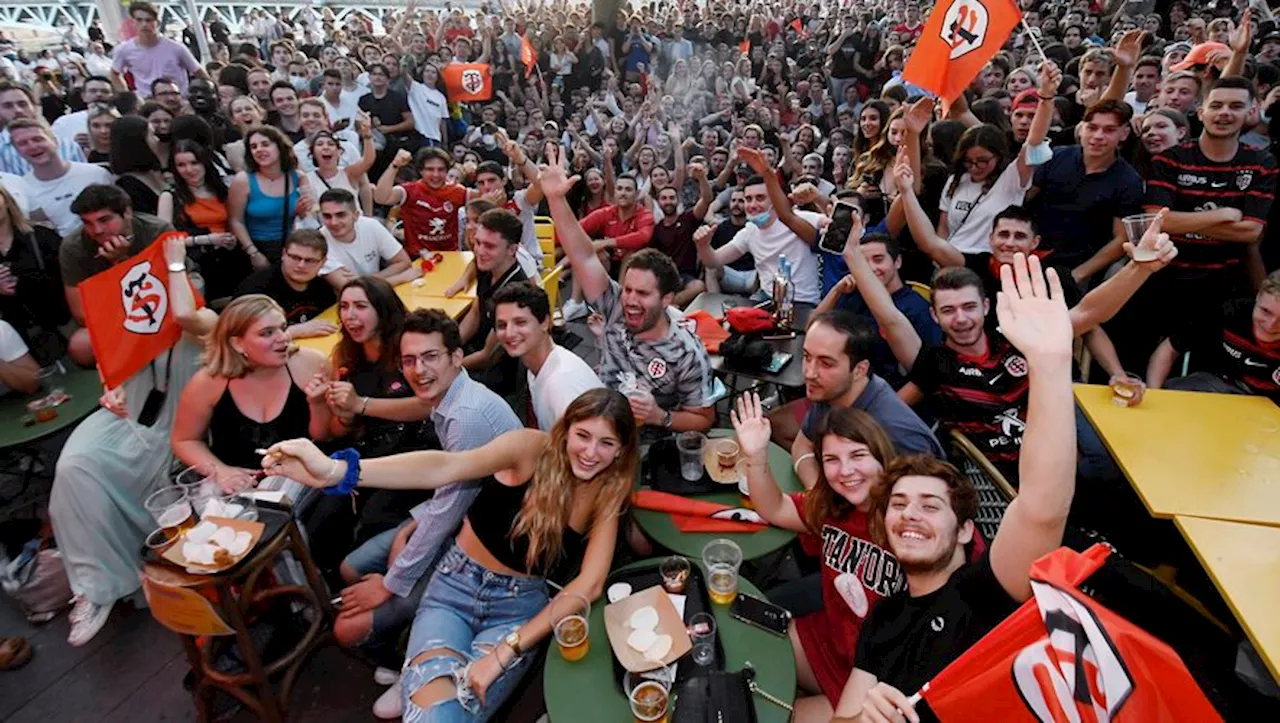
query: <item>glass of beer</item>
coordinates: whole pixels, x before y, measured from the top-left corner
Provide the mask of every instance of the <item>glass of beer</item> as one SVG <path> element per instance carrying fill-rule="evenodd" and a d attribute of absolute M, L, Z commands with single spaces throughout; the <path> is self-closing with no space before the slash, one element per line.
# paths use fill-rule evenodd
<path fill-rule="evenodd" d="M 144 502 L 144 507 L 152 516 L 170 539 L 175 538 L 196 525 L 196 521 L 190 502 L 187 490 L 177 486 L 162 487 L 150 495 Z"/>
<path fill-rule="evenodd" d="M 670 698 L 670 684 L 664 676 L 654 676 L 629 672 L 624 675 L 624 682 L 635 723 L 666 723 Z"/>
<path fill-rule="evenodd" d="M 584 597 L 569 593 L 562 593 L 553 600 L 550 607 L 550 617 L 553 628 L 553 634 L 561 655 L 567 662 L 574 662 L 582 659 L 589 651 L 589 626 L 590 604 Z"/>
<path fill-rule="evenodd" d="M 709 597 L 714 604 L 727 605 L 736 598 L 739 569 L 742 561 L 742 551 L 736 543 L 729 539 L 719 538 L 709 542 L 702 548 L 702 561 L 708 573 L 708 585 Z"/>
<path fill-rule="evenodd" d="M 1110 384 L 1113 394 L 1112 401 L 1116 406 L 1127 407 L 1137 406 L 1140 402 L 1145 390 L 1145 384 L 1141 378 L 1133 374 L 1127 373 L 1120 373 L 1112 377 Z"/>
<path fill-rule="evenodd" d="M 671 556 L 664 559 L 660 566 L 660 572 L 662 579 L 662 585 L 665 591 L 672 594 L 684 594 L 691 571 L 691 564 L 687 558 L 680 556 Z"/>

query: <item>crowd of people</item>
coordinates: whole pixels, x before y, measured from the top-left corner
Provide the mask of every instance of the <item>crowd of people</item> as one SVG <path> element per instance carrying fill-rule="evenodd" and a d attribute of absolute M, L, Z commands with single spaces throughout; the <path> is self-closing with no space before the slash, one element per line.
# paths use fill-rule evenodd
<path fill-rule="evenodd" d="M 140 542 L 154 527 L 141 501 L 181 468 L 195 468 L 229 492 L 255 485 L 263 468 L 326 491 L 297 505 L 317 564 L 341 599 L 334 637 L 388 663 L 375 715 L 417 721 L 486 721 L 509 699 L 549 634 L 550 587 L 596 600 L 617 557 L 654 550 L 625 512 L 644 444 L 674 433 L 732 425 L 746 457 L 750 496 L 765 521 L 798 534 L 803 577 L 777 598 L 797 614 L 788 632 L 798 671 L 797 721 L 929 719 L 915 692 L 1030 596 L 1030 563 L 1061 545 L 1101 536 L 1143 563 L 1169 551 L 1169 530 L 1150 520 L 1072 397 L 1071 383 L 1135 373 L 1151 388 L 1280 396 L 1280 259 L 1266 241 L 1276 176 L 1272 110 L 1280 92 L 1280 26 L 1264 2 L 1018 0 L 1023 21 L 960 98 L 945 104 L 902 75 L 932 8 L 907 0 L 782 4 L 748 0 L 626 5 L 609 18 L 578 0 L 485 3 L 479 10 L 406 8 L 383 16 L 254 10 L 235 32 L 221 21 L 166 38 L 155 5 L 139 0 L 127 7 L 131 38 L 70 37 L 62 48 L 0 61 L 0 344 L 0 390 L 31 392 L 39 368 L 64 357 L 87 368 L 95 363 L 78 283 L 148 248 L 163 232 L 170 279 L 191 278 L 209 304 L 171 283 L 169 304 L 184 337 L 117 389 L 72 434 L 59 458 L 48 510 L 75 597 L 69 644 L 91 641 L 117 602 L 137 595 Z M 782 275 L 804 312 L 803 393 L 764 404 L 755 391 L 725 401 L 705 345 L 681 310 L 706 291 L 768 303 Z M 408 309 L 393 288 L 423 274 L 414 260 L 462 248 L 475 256 L 448 296 L 475 285 L 476 302 L 457 320 L 438 310 Z M 993 540 L 977 532 L 975 486 L 946 459 L 949 432 L 962 432 L 1019 490 Z M 1174 645 L 1196 629 L 1138 594 L 1109 598 Z M 444 71 L 455 63 L 487 63 L 490 101 L 457 102 Z M 804 493 L 782 494 L 766 460 L 770 441 L 789 449 Z M 560 322 L 581 322 L 596 342 L 593 364 L 558 343 Z M 1220 667 L 1200 683 L 1224 711 L 1236 701 Z M 553 219 L 557 251 L 543 254 L 535 217 Z M 293 342 L 337 333 L 341 337 L 327 357 Z M 197 59 L 196 29 L 206 33 L 211 57 Z M 840 587 L 857 571 L 857 595 Z M 338 324 L 317 317 L 336 304 Z"/>

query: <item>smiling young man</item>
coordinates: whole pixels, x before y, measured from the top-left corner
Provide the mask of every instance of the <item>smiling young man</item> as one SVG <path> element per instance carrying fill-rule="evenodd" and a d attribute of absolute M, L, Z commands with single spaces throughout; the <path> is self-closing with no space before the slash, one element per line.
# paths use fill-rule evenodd
<path fill-rule="evenodd" d="M 452 162 L 448 153 L 440 148 L 428 147 L 420 149 L 415 155 L 401 149 L 378 180 L 374 192 L 374 199 L 377 203 L 401 208 L 401 216 L 404 226 L 404 246 L 412 256 L 423 250 L 436 251 L 456 251 L 459 247 L 458 211 L 473 197 L 466 187 L 447 181 L 447 172 Z M 396 185 L 399 170 L 411 162 L 418 173 L 418 180 Z"/>
<path fill-rule="evenodd" d="M 300 110 L 300 101 L 297 89 L 286 80 L 278 80 L 271 85 L 269 92 L 272 110 L 268 114 L 268 123 L 278 128 L 295 144 L 303 141 L 305 134 L 301 125 Z"/>
<path fill-rule="evenodd" d="M 67 161 L 59 153 L 58 145 L 52 130 L 40 119 L 20 118 L 9 123 L 5 129 L 14 147 L 28 166 L 28 170 L 23 178 L 30 205 L 29 213 L 34 220 L 46 220 L 53 224 L 60 236 L 66 237 L 81 226 L 81 219 L 72 207 L 74 199 L 85 189 L 94 184 L 112 184 L 112 176 L 107 170 L 95 164 Z"/>
<path fill-rule="evenodd" d="M 360 215 L 354 195 L 346 189 L 332 188 L 321 194 L 318 202 L 325 240 L 328 244 L 328 253 L 320 273 L 335 290 L 340 290 L 351 280 L 360 276 L 378 276 L 394 286 L 420 277 L 421 272 L 415 267 L 406 251 L 378 219 Z"/>
<path fill-rule="evenodd" d="M 509 358 L 518 359 L 526 369 L 532 408 L 539 429 L 549 432 L 570 404 L 585 391 L 604 386 L 594 371 L 581 357 L 555 343 L 551 335 L 549 302 L 545 292 L 528 281 L 506 285 L 493 294 L 496 336 Z"/>
<path fill-rule="evenodd" d="M 565 197 L 579 177 L 568 178 L 562 165 L 549 165 L 538 176 L 567 258 L 586 298 L 605 318 L 599 373 L 605 385 L 615 390 L 628 375 L 649 385 L 652 402 L 631 399 L 632 410 L 637 419 L 649 427 L 677 431 L 707 431 L 714 420 L 714 409 L 710 406 L 714 379 L 706 350 L 699 339 L 676 323 L 678 312 L 669 308 L 680 285 L 680 276 L 672 260 L 654 249 L 644 249 L 631 255 L 622 266 L 620 283 L 610 279 L 589 236 L 581 227 Z"/>
<path fill-rule="evenodd" d="M 505 396 L 513 395 L 520 387 L 519 363 L 505 353 L 494 331 L 494 312 L 493 295 L 508 285 L 527 280 L 528 276 L 517 261 L 522 235 L 523 226 L 519 218 L 506 209 L 496 208 L 485 212 L 479 217 L 472 246 L 476 268 L 476 299 L 460 322 L 461 337 L 469 352 L 464 359 L 464 366 L 491 389 Z"/>
<path fill-rule="evenodd" d="M 348 587 L 342 591 L 342 604 L 333 632 L 341 645 L 361 645 L 393 635 L 412 619 L 443 545 L 453 536 L 480 488 L 476 480 L 437 489 L 431 498 L 412 509 L 411 519 L 399 527 L 379 534 L 347 556 L 340 570 Z M 468 376 L 462 365 L 463 351 L 457 324 L 440 311 L 419 309 L 406 316 L 399 344 L 399 367 L 414 396 L 406 399 L 369 399 L 364 414 L 392 420 L 415 421 L 429 415 L 443 451 L 458 452 L 480 447 L 521 425 L 506 401 Z M 400 716 L 400 690 L 398 682 L 379 698 L 373 710 L 381 719 Z"/>
<path fill-rule="evenodd" d="M 978 498 L 972 483 L 953 466 L 927 457 L 907 456 L 888 465 L 883 483 L 888 494 L 877 496 L 871 515 L 882 516 L 887 543 L 906 576 L 907 590 L 880 601 L 863 622 L 855 655 L 856 666 L 834 711 L 838 719 L 862 722 L 936 720 L 926 706 L 908 699 L 1032 595 L 1029 572 L 1032 562 L 1060 546 L 1074 492 L 1075 446 L 1072 387 L 1072 322 L 1054 273 L 1046 279 L 1037 260 L 1018 256 L 1012 268 L 1003 272 L 1003 291 L 997 309 L 1001 327 L 1025 361 L 1029 403 L 1020 472 L 1023 483 L 1019 494 L 1006 511 L 999 530 L 987 551 L 970 564 L 965 547 L 974 540 Z"/>

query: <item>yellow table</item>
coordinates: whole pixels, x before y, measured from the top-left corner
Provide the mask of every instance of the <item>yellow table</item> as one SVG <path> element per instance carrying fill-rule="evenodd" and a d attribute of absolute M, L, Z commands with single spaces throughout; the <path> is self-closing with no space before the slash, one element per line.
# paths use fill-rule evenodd
<path fill-rule="evenodd" d="M 475 300 L 475 281 L 462 293 L 450 298 L 443 295 L 444 291 L 460 277 L 474 256 L 472 252 L 441 252 L 444 259 L 419 280 L 423 283 L 407 282 L 394 287 L 397 295 L 410 311 L 420 308 L 439 309 L 459 321 Z M 340 340 L 340 332 L 326 336 L 298 340 L 298 346 L 318 350 L 327 356 Z M 315 318 L 339 324 L 336 304 L 327 309 Z M 418 260 L 414 264 L 420 267 L 422 261 Z"/>
<path fill-rule="evenodd" d="M 1257 525 L 1178 515 L 1173 520 L 1208 573 L 1274 678 L 1280 682 L 1280 616 L 1275 615 L 1275 601 L 1280 598 L 1280 527 Z"/>
<path fill-rule="evenodd" d="M 1264 397 L 1150 389 L 1138 407 L 1126 408 L 1113 405 L 1109 386 L 1075 385 L 1075 397 L 1152 516 L 1163 518 L 1187 515 L 1240 522 L 1280 525 L 1280 408 Z"/>

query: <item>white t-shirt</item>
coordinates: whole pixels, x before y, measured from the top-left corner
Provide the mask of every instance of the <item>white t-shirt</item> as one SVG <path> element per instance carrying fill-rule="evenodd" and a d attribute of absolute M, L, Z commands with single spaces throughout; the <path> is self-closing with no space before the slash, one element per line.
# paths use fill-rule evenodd
<path fill-rule="evenodd" d="M 13 198 L 24 216 L 30 216 L 30 191 L 23 176 L 16 175 L 11 173 L 0 171 L 0 182 Z"/>
<path fill-rule="evenodd" d="M 31 214 L 40 209 L 55 226 L 59 234 L 64 238 L 82 225 L 80 218 L 71 211 L 70 207 L 75 198 L 89 185 L 98 184 L 113 184 L 113 177 L 106 169 L 94 164 L 71 162 L 68 171 L 59 178 L 49 181 L 38 180 L 30 171 L 23 177 L 31 197 Z"/>
<path fill-rule="evenodd" d="M 1136 91 L 1129 91 L 1124 97 L 1124 101 L 1132 107 L 1135 116 L 1139 116 L 1145 114 L 1149 103 L 1138 100 Z"/>
<path fill-rule="evenodd" d="M 347 128 L 333 134 L 340 141 L 341 153 L 338 163 L 339 168 L 343 168 L 358 162 L 362 157 L 362 142 L 357 133 L 351 128 Z M 294 150 L 298 163 L 299 170 L 305 173 L 313 171 L 315 167 L 308 142 L 305 138 L 294 145 Z M 317 187 L 313 186 L 313 190 Z"/>
<path fill-rule="evenodd" d="M 989 190 L 984 193 L 982 185 L 972 181 L 968 173 L 964 174 L 957 183 L 954 176 L 950 178 L 941 198 L 939 208 L 947 214 L 947 241 L 961 253 L 970 254 L 992 251 L 989 238 L 995 216 L 1011 205 L 1021 205 L 1032 180 L 1030 174 L 1026 183 L 1022 183 L 1017 162 L 1013 160 L 1004 170 Z M 948 196 L 951 184 L 956 184 L 955 192 Z"/>
<path fill-rule="evenodd" d="M 442 93 L 419 82 L 411 82 L 408 94 L 408 100 L 415 123 L 415 129 L 427 139 L 439 142 L 442 140 L 440 122 L 448 118 L 449 114 L 446 97 Z"/>
<path fill-rule="evenodd" d="M 73 143 L 77 142 L 74 137 L 78 134 L 88 134 L 88 110 L 82 110 L 69 113 L 59 117 L 52 123 L 51 128 L 58 138 Z"/>
<path fill-rule="evenodd" d="M 571 403 L 586 391 L 604 386 L 592 368 L 581 358 L 568 349 L 555 345 L 536 377 L 531 371 L 527 371 L 530 394 L 539 429 L 549 433 Z"/>
<path fill-rule="evenodd" d="M 339 102 L 336 106 L 330 103 L 327 97 L 323 95 L 319 96 L 327 109 L 331 124 L 344 119 L 354 122 L 359 109 L 358 102 L 359 96 L 352 92 L 343 90 L 340 94 Z"/>
<path fill-rule="evenodd" d="M 30 353 L 28 347 L 16 330 L 6 322 L 0 319 L 0 362 L 11 363 Z M 11 390 L 4 383 L 0 381 L 0 395 L 6 394 Z M 548 368 L 544 365 L 544 371 Z M 548 366 L 551 360 L 548 359 Z"/>
<path fill-rule="evenodd" d="M 775 216 L 773 222 L 764 230 L 749 222 L 733 237 L 728 246 L 740 252 L 751 254 L 755 262 L 761 289 L 768 293 L 772 286 L 772 279 L 777 275 L 780 256 L 785 255 L 792 268 L 792 280 L 795 290 L 794 300 L 799 303 L 816 304 L 821 301 L 818 261 L 811 247 Z M 823 214 L 796 210 L 797 215 L 816 227 Z"/>
<path fill-rule="evenodd" d="M 403 250 L 402 246 L 386 228 L 376 219 L 362 216 L 356 220 L 354 239 L 350 242 L 337 242 L 326 227 L 322 232 L 328 244 L 328 253 L 320 274 L 325 275 L 344 267 L 356 275 L 373 275 L 382 269 L 382 262 L 388 262 Z"/>

